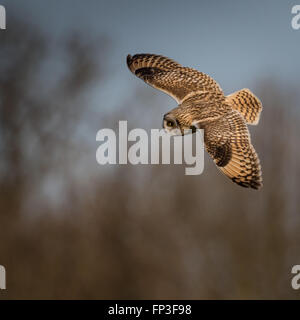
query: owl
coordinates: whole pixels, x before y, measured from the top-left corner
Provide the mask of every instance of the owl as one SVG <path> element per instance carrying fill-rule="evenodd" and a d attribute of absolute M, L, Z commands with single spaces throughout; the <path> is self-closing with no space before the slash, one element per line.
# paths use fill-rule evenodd
<path fill-rule="evenodd" d="M 259 122 L 262 106 L 260 100 L 248 89 L 243 89 L 226 96 L 216 81 L 209 76 L 192 68 L 183 66 L 171 59 L 160 55 L 150 54 L 127 55 L 127 65 L 131 72 L 151 86 L 168 94 L 177 101 L 178 106 L 165 114 L 163 118 L 163 126 L 167 132 L 184 134 L 185 130 L 204 129 L 204 143 L 207 151 L 215 163 L 218 169 L 235 183 L 243 187 L 257 189 L 262 188 L 262 173 L 259 158 L 251 142 L 247 124 L 255 125 Z"/>

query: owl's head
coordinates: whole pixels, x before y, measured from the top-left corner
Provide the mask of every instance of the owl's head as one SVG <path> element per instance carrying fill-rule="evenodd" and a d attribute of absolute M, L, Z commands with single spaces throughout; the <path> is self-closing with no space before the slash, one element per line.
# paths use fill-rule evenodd
<path fill-rule="evenodd" d="M 177 108 L 164 115 L 163 122 L 163 127 L 167 133 L 168 133 L 172 135 L 183 135 L 187 134 L 194 133 L 196 130 L 201 128 L 198 123 L 194 123 L 193 121 L 191 125 L 190 123 L 185 121 L 185 118 L 180 116 L 182 114 L 174 112 L 175 110 L 176 112 L 178 108 Z"/>
<path fill-rule="evenodd" d="M 169 134 L 176 135 L 182 135 L 182 133 L 179 121 L 176 118 L 172 113 L 168 113 L 164 115 L 163 120 L 163 127 Z"/>

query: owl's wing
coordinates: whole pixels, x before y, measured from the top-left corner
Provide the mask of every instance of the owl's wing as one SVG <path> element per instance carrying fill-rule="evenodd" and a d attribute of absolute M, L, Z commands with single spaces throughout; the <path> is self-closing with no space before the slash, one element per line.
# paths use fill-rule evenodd
<path fill-rule="evenodd" d="M 256 189 L 262 186 L 262 175 L 260 163 L 257 153 L 251 143 L 248 129 L 244 120 L 238 111 L 234 110 L 227 115 L 207 124 L 204 129 L 204 137 L 206 148 L 208 152 L 220 170 L 234 182 L 244 187 L 250 187 Z"/>
<path fill-rule="evenodd" d="M 223 98 L 223 93 L 217 82 L 207 75 L 194 69 L 185 67 L 170 59 L 159 55 L 147 54 L 138 54 L 133 56 L 127 55 L 127 64 L 130 71 L 153 87 L 166 93 L 175 99 L 179 104 L 191 97 L 208 92 L 214 97 Z"/>

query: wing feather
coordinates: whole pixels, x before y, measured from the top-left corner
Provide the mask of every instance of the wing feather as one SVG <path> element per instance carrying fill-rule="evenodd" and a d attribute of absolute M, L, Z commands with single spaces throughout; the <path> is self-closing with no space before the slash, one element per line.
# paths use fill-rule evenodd
<path fill-rule="evenodd" d="M 127 65 L 131 72 L 151 86 L 166 93 L 175 99 L 179 104 L 192 97 L 206 92 L 211 93 L 212 98 L 223 98 L 224 96 L 222 91 L 217 82 L 207 75 L 192 68 L 183 67 L 178 63 L 171 59 L 162 56 L 149 54 L 138 54 L 133 56 L 127 55 Z"/>
<path fill-rule="evenodd" d="M 257 189 L 262 186 L 262 176 L 260 162 L 257 154 L 251 143 L 248 128 L 241 114 L 237 111 L 233 110 L 225 116 L 206 125 L 204 129 L 205 143 L 207 150 L 220 170 L 234 182 L 241 186 Z"/>

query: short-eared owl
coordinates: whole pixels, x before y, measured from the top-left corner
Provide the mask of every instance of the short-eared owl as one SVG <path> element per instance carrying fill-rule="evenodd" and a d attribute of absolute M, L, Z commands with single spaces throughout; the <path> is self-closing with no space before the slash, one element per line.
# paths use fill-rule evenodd
<path fill-rule="evenodd" d="M 204 129 L 204 140 L 207 151 L 213 159 L 218 168 L 235 183 L 242 186 L 257 189 L 262 186 L 262 177 L 259 159 L 251 143 L 247 124 L 256 125 L 259 121 L 262 105 L 259 99 L 248 89 L 243 89 L 225 97 L 219 85 L 209 76 L 192 68 L 184 67 L 170 59 L 159 55 L 149 54 L 137 54 L 133 56 L 127 55 L 127 64 L 132 73 L 143 80 L 148 84 L 172 96 L 177 101 L 178 106 L 164 115 L 163 126 L 168 131 L 179 130 L 183 134 L 184 130 L 196 128 Z"/>

